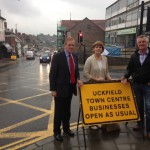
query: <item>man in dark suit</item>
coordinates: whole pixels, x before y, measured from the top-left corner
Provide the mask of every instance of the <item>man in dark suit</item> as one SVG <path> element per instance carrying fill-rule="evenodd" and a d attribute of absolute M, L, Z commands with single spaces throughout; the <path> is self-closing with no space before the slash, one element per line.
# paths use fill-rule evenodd
<path fill-rule="evenodd" d="M 54 96 L 55 107 L 54 116 L 54 127 L 53 132 L 54 130 L 54 136 L 55 140 L 59 141 L 63 141 L 60 128 L 62 123 L 64 135 L 71 136 L 69 137 L 74 137 L 74 133 L 70 130 L 70 126 L 71 106 L 71 101 L 73 94 L 77 96 L 77 91 L 76 84 L 78 84 L 79 88 L 82 84 L 82 82 L 79 78 L 78 59 L 76 55 L 72 53 L 74 51 L 75 43 L 75 39 L 71 37 L 67 37 L 65 41 L 65 50 L 54 55 L 51 63 L 51 67 L 49 76 L 50 82 L 50 87 L 51 95 Z"/>

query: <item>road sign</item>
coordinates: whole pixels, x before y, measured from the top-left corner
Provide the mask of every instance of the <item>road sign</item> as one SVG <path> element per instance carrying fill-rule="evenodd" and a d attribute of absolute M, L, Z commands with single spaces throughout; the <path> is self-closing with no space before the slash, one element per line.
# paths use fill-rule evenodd
<path fill-rule="evenodd" d="M 16 60 L 16 55 L 11 55 L 11 59 L 14 60 Z"/>
<path fill-rule="evenodd" d="M 110 123 L 114 122 L 131 121 L 135 121 L 140 119 L 135 99 L 133 93 L 133 91 L 131 83 L 129 81 L 127 84 L 123 84 L 119 81 L 117 82 L 113 82 L 89 84 L 84 84 L 80 89 L 81 103 L 83 122 L 83 124 L 87 125 L 94 124 Z"/>

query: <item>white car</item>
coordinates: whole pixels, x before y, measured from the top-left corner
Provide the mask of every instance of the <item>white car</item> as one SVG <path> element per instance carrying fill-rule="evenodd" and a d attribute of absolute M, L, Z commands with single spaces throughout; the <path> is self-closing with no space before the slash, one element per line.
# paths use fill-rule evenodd
<path fill-rule="evenodd" d="M 35 59 L 34 52 L 32 51 L 27 51 L 26 54 L 26 59 Z"/>

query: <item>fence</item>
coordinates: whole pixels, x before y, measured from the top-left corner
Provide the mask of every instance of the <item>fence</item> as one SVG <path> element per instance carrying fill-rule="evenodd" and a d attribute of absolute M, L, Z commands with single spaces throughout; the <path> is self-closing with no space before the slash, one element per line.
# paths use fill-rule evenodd
<path fill-rule="evenodd" d="M 128 58 L 131 57 L 132 53 L 133 54 L 135 50 L 135 48 L 128 48 L 114 47 L 106 46 L 105 49 L 110 53 L 107 55 L 111 56 L 120 57 Z"/>
<path fill-rule="evenodd" d="M 123 43 L 109 43 L 111 44 L 107 44 L 106 43 L 105 48 L 109 53 L 108 56 L 111 57 L 117 57 L 126 58 L 130 58 L 133 53 L 134 53 L 135 49 L 136 48 L 128 48 L 123 45 Z M 84 45 L 77 45 L 77 53 L 79 57 L 79 63 L 84 64 L 84 63 L 88 56 L 89 57 L 92 53 L 92 46 Z"/>

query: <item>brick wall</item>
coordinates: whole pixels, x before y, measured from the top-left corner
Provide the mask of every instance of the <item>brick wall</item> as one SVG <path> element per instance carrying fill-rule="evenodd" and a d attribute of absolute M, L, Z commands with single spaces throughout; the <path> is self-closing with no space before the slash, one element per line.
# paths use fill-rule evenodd
<path fill-rule="evenodd" d="M 108 64 L 110 66 L 120 66 L 125 65 L 125 67 L 128 63 L 130 59 L 130 58 L 117 57 L 113 57 L 107 56 Z"/>
<path fill-rule="evenodd" d="M 84 40 L 82 44 L 85 45 L 85 50 L 86 48 L 85 55 L 86 59 L 88 55 L 92 54 L 92 46 L 95 41 L 99 40 L 104 42 L 105 38 L 105 32 L 97 26 L 97 25 L 87 18 L 86 18 L 78 24 L 73 28 L 70 30 L 71 36 L 75 38 L 76 42 L 76 51 L 79 55 L 79 61 L 80 63 L 84 63 L 84 47 L 79 44 L 81 43 L 78 43 L 78 32 L 81 31 L 82 31 L 84 36 Z"/>

